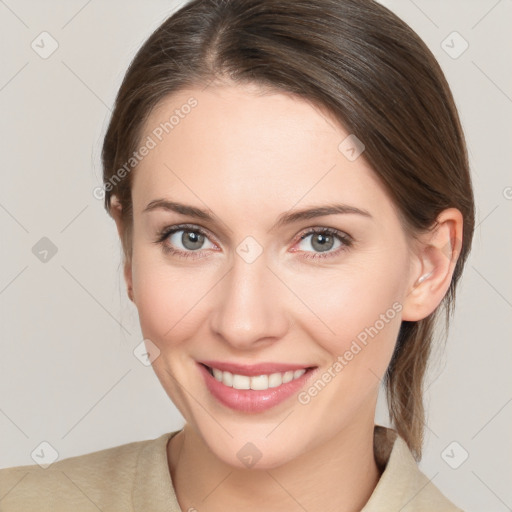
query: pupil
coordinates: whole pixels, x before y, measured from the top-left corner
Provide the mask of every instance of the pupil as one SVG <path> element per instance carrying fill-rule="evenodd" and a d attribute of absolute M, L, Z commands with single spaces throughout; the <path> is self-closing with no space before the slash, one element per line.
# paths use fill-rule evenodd
<path fill-rule="evenodd" d="M 326 251 L 332 248 L 333 237 L 330 235 L 318 234 L 313 238 L 312 243 L 313 247 L 318 250 L 322 252 Z M 315 245 L 318 244 L 320 245 Z"/>
<path fill-rule="evenodd" d="M 188 249 L 194 250 L 200 248 L 202 244 L 204 239 L 204 235 L 189 231 L 191 232 L 184 232 L 182 236 L 182 242 L 184 246 Z"/>

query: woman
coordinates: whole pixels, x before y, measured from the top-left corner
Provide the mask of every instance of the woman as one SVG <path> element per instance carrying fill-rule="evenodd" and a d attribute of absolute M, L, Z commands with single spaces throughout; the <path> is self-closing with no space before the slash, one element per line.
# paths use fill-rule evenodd
<path fill-rule="evenodd" d="M 103 146 L 105 205 L 117 226 L 124 253 L 124 273 L 129 297 L 137 307 L 148 358 L 164 388 L 185 419 L 185 428 L 159 437 L 59 461 L 48 468 L 20 467 L 1 471 L 3 491 L 18 486 L 3 502 L 3 510 L 26 510 L 32 503 L 40 510 L 159 510 L 460 511 L 419 471 L 424 421 L 422 384 L 432 342 L 434 323 L 444 306 L 448 317 L 471 242 L 474 224 L 474 205 L 464 137 L 450 90 L 434 57 L 414 32 L 387 9 L 371 0 L 317 0 L 305 3 L 276 0 L 195 0 L 185 5 L 158 28 L 135 56 L 121 86 Z M 380 382 L 385 383 L 392 429 L 373 424 Z"/>

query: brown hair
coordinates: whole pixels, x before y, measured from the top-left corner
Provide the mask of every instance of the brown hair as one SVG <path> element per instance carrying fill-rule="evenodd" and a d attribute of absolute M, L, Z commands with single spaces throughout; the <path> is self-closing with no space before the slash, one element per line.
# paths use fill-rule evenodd
<path fill-rule="evenodd" d="M 227 77 L 235 84 L 253 83 L 294 94 L 328 110 L 350 132 L 365 144 L 364 157 L 380 178 L 398 209 L 407 230 L 414 234 L 431 228 L 442 210 L 451 207 L 459 209 L 463 216 L 463 240 L 449 290 L 443 300 L 447 328 L 454 304 L 456 287 L 471 245 L 474 226 L 474 205 L 465 140 L 452 95 L 441 68 L 428 48 L 415 32 L 388 9 L 371 0 L 194 0 L 186 4 L 165 21 L 140 48 L 127 71 L 117 97 L 102 149 L 105 191 L 105 207 L 110 214 L 112 194 L 121 202 L 125 231 L 122 237 L 125 264 L 131 261 L 132 206 L 131 201 L 131 172 L 119 179 L 119 170 L 137 148 L 145 122 L 154 107 L 167 96 L 184 88 L 202 85 Z M 423 383 L 433 340 L 438 307 L 429 317 L 417 322 L 402 322 L 395 350 L 384 379 L 390 418 L 398 433 L 404 438 L 416 459 L 421 459 L 424 426 Z"/>

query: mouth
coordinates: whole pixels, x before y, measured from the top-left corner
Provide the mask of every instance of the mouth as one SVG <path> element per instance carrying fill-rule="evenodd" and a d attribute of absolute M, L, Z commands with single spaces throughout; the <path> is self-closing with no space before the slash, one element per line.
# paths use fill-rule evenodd
<path fill-rule="evenodd" d="M 248 390 L 263 391 L 271 388 L 275 388 L 301 378 L 307 372 L 312 370 L 317 367 L 305 367 L 281 372 L 263 373 L 255 375 L 250 375 L 242 373 L 235 373 L 215 367 L 200 363 L 209 373 L 210 375 L 225 386 L 240 390 Z M 255 369 L 250 372 L 254 373 Z"/>
<path fill-rule="evenodd" d="M 220 363 L 213 365 L 202 363 L 198 363 L 199 370 L 203 377 L 207 389 L 212 397 L 219 403 L 233 410 L 245 413 L 261 413 L 282 403 L 298 393 L 316 373 L 318 367 L 314 366 L 286 365 L 279 365 L 269 364 L 250 367 L 244 366 L 245 370 L 236 365 L 236 372 L 227 370 L 226 365 L 233 369 L 235 365 Z M 272 368 L 266 373 L 262 372 L 262 368 Z M 281 371 L 276 371 L 276 365 Z"/>

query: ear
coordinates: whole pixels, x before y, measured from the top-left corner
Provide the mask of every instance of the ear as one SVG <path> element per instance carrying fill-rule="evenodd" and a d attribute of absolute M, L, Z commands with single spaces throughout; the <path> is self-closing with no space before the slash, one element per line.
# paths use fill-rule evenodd
<path fill-rule="evenodd" d="M 122 216 L 122 207 L 116 195 L 112 195 L 111 198 L 110 215 L 114 218 L 120 240 L 122 240 L 123 235 L 124 231 L 124 222 Z M 133 292 L 132 270 L 131 261 L 128 261 L 125 256 L 124 261 L 124 276 L 127 287 L 127 292 L 128 296 L 132 302 L 135 302 Z"/>
<path fill-rule="evenodd" d="M 449 288 L 457 260 L 459 256 L 462 244 L 463 228 L 463 218 L 461 212 L 453 207 L 445 210 L 437 217 L 436 222 L 428 232 L 420 234 L 414 242 L 412 268 L 409 285 L 408 292 L 403 302 L 402 320 L 411 321 L 418 321 L 425 318 L 433 312 L 441 302 Z"/>

